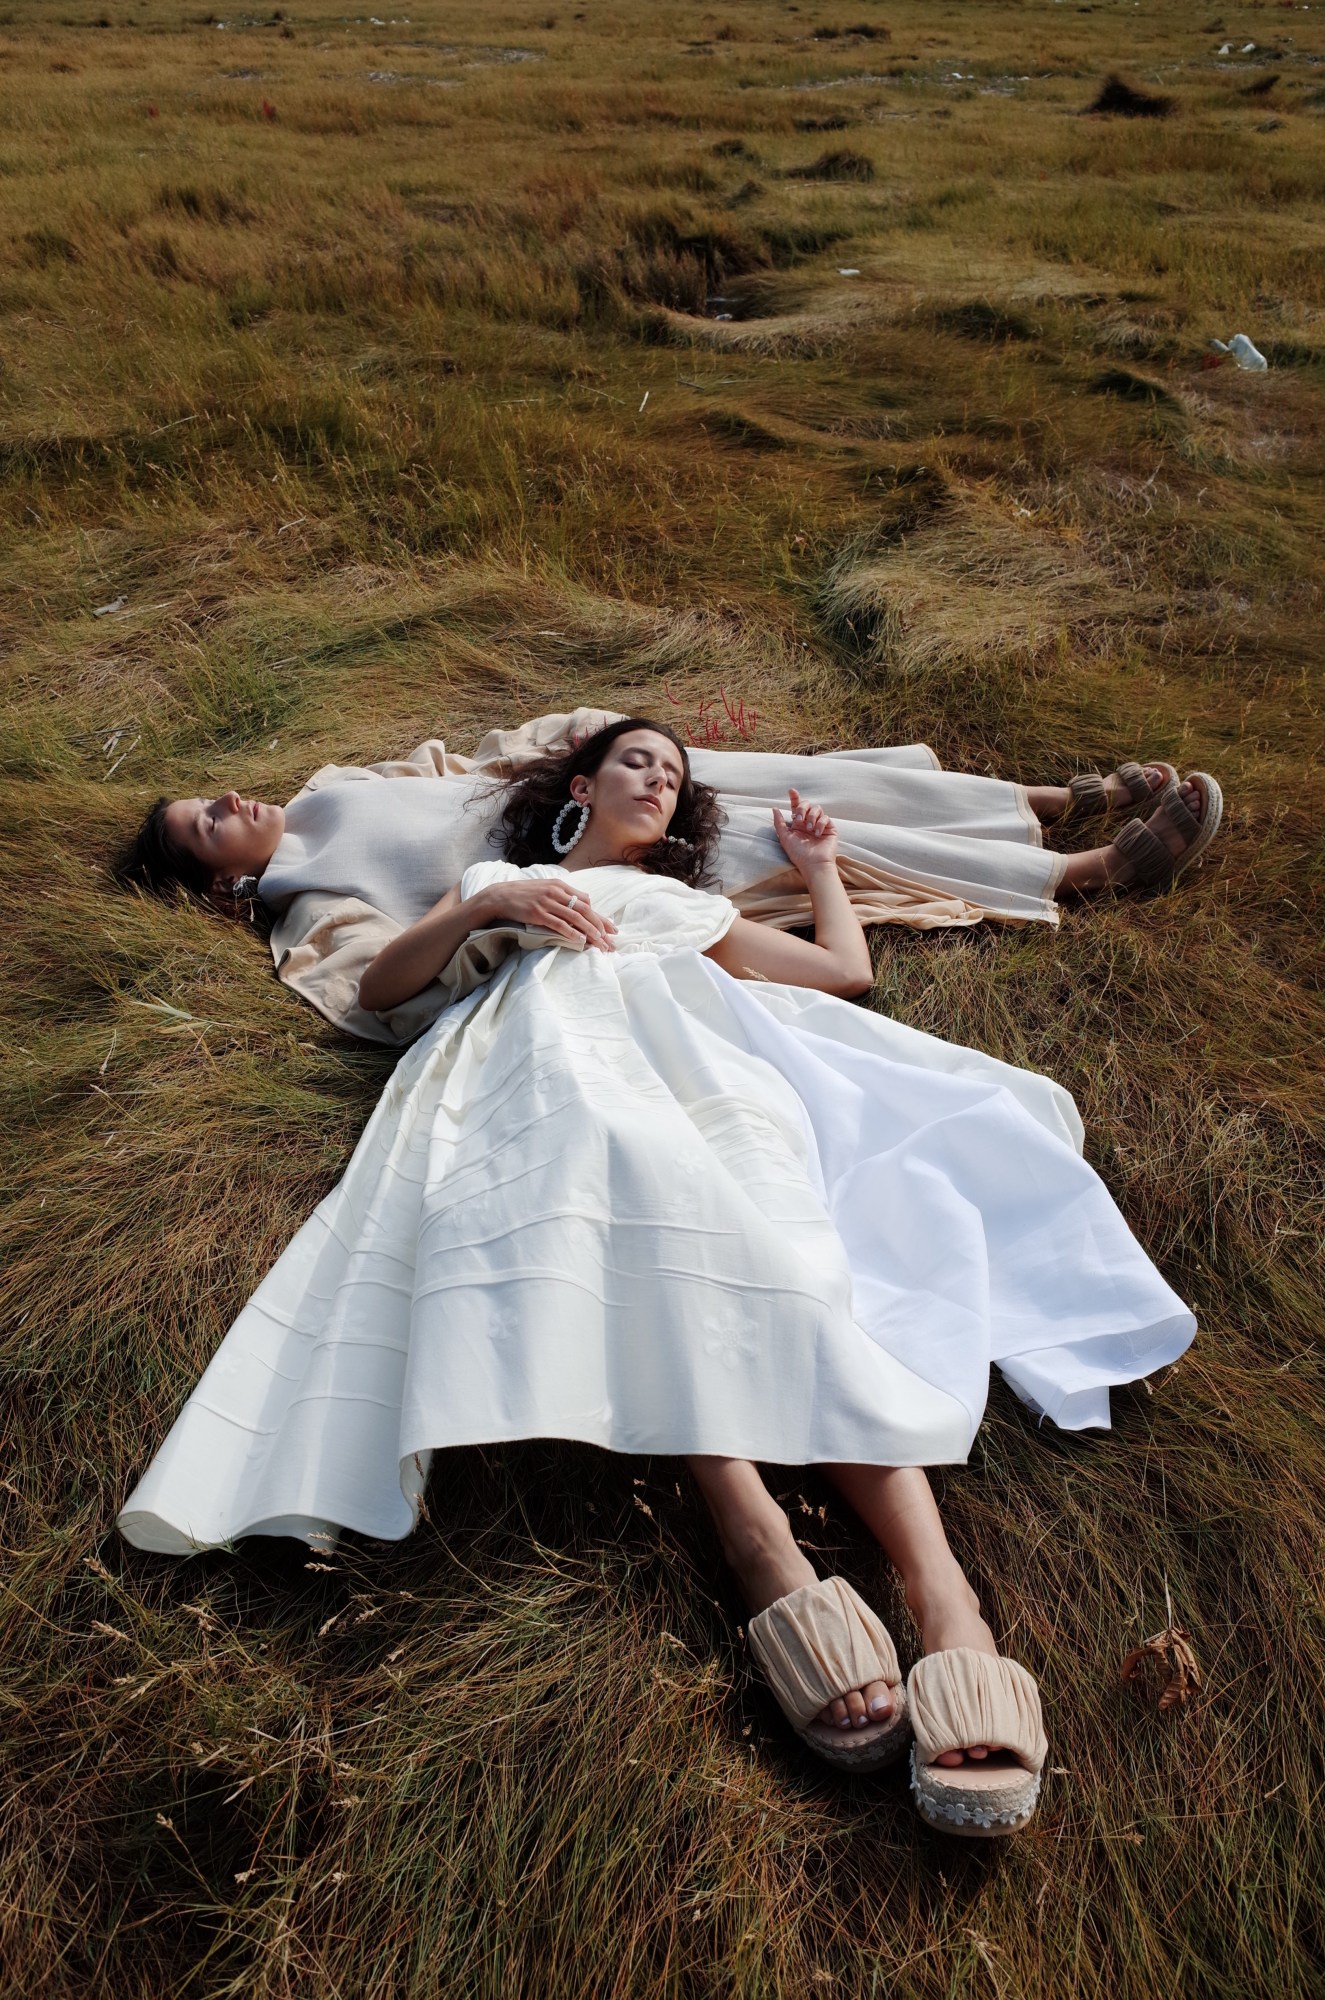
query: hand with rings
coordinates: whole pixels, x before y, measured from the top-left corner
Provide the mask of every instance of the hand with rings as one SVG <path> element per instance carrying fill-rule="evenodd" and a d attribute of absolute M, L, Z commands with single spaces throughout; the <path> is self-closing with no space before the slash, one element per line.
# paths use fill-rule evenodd
<path fill-rule="evenodd" d="M 551 931 L 568 938 L 582 937 L 586 947 L 609 951 L 615 950 L 615 924 L 597 915 L 585 894 L 572 888 L 563 878 L 525 878 L 497 883 L 486 893 L 497 918 Z"/>

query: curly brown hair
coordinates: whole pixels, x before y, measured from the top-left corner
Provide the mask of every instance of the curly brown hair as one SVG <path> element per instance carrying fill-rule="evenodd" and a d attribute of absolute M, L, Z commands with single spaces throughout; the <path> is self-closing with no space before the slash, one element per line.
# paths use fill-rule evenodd
<path fill-rule="evenodd" d="M 628 717 L 601 728 L 564 754 L 540 759 L 504 786 L 504 803 L 491 837 L 506 859 L 520 866 L 560 861 L 551 841 L 553 825 L 568 801 L 570 781 L 577 775 L 594 776 L 615 740 L 627 733 L 645 729 L 665 737 L 680 751 L 684 775 L 668 832 L 653 844 L 629 851 L 629 861 L 646 872 L 677 879 L 697 888 L 714 881 L 714 849 L 725 815 L 714 790 L 693 778 L 685 745 L 670 727 L 647 718 Z"/>

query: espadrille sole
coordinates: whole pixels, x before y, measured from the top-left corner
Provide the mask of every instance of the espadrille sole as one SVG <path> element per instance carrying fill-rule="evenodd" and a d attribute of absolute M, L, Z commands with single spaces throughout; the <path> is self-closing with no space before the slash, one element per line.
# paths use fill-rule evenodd
<path fill-rule="evenodd" d="M 1034 1814 L 1041 1787 L 1041 1776 L 1019 1767 L 1012 1769 L 984 1764 L 949 1767 L 919 1765 L 912 1748 L 910 1786 L 919 1816 L 934 1830 L 959 1837 L 987 1839 L 1006 1836 L 1024 1829 Z"/>

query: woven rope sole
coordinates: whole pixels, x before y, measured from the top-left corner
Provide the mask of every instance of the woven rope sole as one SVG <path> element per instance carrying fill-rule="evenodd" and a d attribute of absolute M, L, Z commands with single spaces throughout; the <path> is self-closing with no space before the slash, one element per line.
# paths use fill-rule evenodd
<path fill-rule="evenodd" d="M 1021 1831 L 1033 1816 L 1041 1789 L 1040 1773 L 992 1770 L 985 1766 L 954 1767 L 937 1776 L 935 1767 L 918 1765 L 914 1748 L 911 1755 L 910 1780 L 914 1802 L 923 1821 L 937 1831 L 965 1838 L 995 1838 Z"/>

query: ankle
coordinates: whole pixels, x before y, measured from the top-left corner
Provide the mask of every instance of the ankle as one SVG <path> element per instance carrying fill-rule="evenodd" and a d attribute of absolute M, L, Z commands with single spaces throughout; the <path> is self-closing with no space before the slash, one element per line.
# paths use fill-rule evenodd
<path fill-rule="evenodd" d="M 719 1539 L 727 1562 L 738 1573 L 772 1564 L 798 1552 L 789 1521 L 775 1502 L 770 1501 L 770 1510 L 732 1516 L 718 1522 Z"/>
<path fill-rule="evenodd" d="M 908 1609 L 922 1633 L 927 1625 L 947 1620 L 956 1615 L 979 1618 L 980 1600 L 955 1559 L 950 1557 L 949 1563 L 906 1581 L 905 1594 Z"/>

